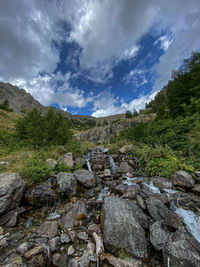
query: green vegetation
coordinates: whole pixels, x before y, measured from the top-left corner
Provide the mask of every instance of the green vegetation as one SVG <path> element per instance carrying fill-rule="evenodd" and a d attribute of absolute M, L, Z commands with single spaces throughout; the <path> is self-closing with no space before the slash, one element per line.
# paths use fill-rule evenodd
<path fill-rule="evenodd" d="M 9 102 L 7 99 L 0 104 L 0 109 L 5 110 L 9 112 L 13 112 L 13 109 L 11 108 L 9 108 Z"/>
<path fill-rule="evenodd" d="M 141 161 L 141 166 L 149 176 L 158 175 L 169 177 L 175 171 L 179 169 L 184 169 L 188 171 L 200 170 L 200 53 L 194 52 L 189 59 L 185 60 L 179 70 L 173 73 L 173 79 L 169 81 L 167 85 L 156 95 L 155 99 L 146 105 L 146 110 L 141 111 L 140 114 L 152 112 L 158 114 L 154 121 L 146 123 L 135 123 L 134 127 L 122 131 L 112 142 L 116 144 L 121 142 L 134 144 L 134 150 L 132 154 L 139 157 Z"/>

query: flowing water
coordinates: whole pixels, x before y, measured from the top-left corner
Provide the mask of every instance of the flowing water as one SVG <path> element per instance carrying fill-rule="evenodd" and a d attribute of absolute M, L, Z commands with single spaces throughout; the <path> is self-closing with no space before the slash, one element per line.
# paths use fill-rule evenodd
<path fill-rule="evenodd" d="M 112 156 L 109 156 L 109 160 L 112 174 L 113 172 L 114 174 L 117 168 L 117 165 L 116 165 L 114 160 Z"/>

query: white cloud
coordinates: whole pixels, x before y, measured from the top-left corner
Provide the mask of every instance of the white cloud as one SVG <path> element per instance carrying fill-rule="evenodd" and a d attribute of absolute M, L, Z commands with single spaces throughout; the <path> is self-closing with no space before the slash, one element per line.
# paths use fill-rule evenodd
<path fill-rule="evenodd" d="M 70 83 L 71 73 L 67 73 L 63 75 L 59 72 L 55 74 L 51 74 L 40 75 L 28 81 L 21 79 L 12 80 L 12 84 L 13 84 L 25 89 L 28 92 L 32 94 L 34 98 L 38 100 L 41 104 L 46 105 L 50 105 L 53 103 L 57 103 L 61 109 L 66 109 L 66 107 L 71 107 L 80 108 L 84 107 L 91 101 L 91 97 L 85 97 L 84 91 L 77 88 L 71 87 Z M 57 83 L 62 84 L 58 88 Z"/>
<path fill-rule="evenodd" d="M 166 52 L 169 48 L 170 44 L 174 41 L 173 40 L 172 38 L 169 38 L 165 35 L 161 36 L 154 44 L 154 45 L 158 45 Z"/>
<path fill-rule="evenodd" d="M 147 83 L 148 83 L 146 76 L 146 75 L 149 71 L 145 69 L 140 69 L 136 68 L 132 70 L 131 70 L 123 79 L 124 82 L 128 84 L 129 84 L 129 83 L 133 85 L 136 89 L 142 86 Z"/>
<path fill-rule="evenodd" d="M 97 95 L 94 99 L 94 110 L 92 114 L 92 116 L 98 117 L 102 117 L 116 114 L 120 114 L 124 113 L 128 110 L 133 111 L 134 108 L 138 111 L 145 108 L 145 104 L 152 100 L 155 97 L 156 93 L 153 93 L 149 95 L 140 95 L 138 98 L 134 99 L 127 103 L 122 100 L 119 99 L 119 97 L 115 97 L 110 91 L 104 91 Z"/>

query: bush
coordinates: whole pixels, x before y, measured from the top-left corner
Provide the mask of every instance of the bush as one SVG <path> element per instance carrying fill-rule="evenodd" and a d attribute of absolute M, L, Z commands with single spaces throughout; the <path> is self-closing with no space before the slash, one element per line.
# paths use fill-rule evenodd
<path fill-rule="evenodd" d="M 39 155 L 39 156 L 34 155 L 26 160 L 25 161 L 21 170 L 21 173 L 22 177 L 26 179 L 28 184 L 32 184 L 41 182 L 48 178 L 51 174 L 51 170 L 49 166 L 46 163 L 44 158 Z"/>

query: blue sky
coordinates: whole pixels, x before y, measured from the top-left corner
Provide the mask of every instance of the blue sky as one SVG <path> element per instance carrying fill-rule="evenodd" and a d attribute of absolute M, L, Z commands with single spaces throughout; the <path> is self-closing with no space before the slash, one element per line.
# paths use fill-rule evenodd
<path fill-rule="evenodd" d="M 185 58 L 189 56 L 193 50 L 200 50 L 200 0 L 175 0 L 170 3 L 166 0 L 28 0 L 8 0 L 0 2 L 0 33 L 1 37 L 0 48 L 0 80 L 11 83 L 25 89 L 44 105 L 52 105 L 75 114 L 92 115 L 97 117 L 123 113 L 127 110 L 142 109 L 168 81 L 171 77 L 172 70 L 177 69 Z"/>

